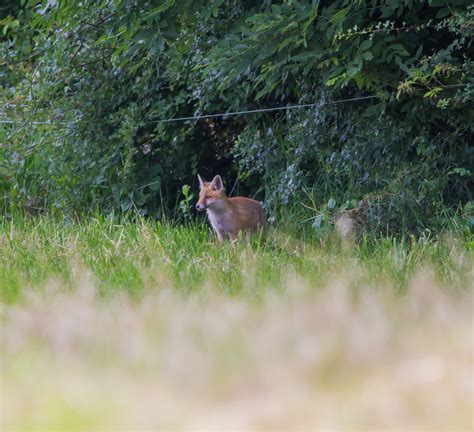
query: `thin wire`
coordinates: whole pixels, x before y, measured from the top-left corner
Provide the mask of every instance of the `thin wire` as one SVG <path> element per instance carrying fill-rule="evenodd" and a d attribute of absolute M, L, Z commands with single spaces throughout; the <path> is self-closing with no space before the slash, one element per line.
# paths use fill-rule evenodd
<path fill-rule="evenodd" d="M 5 124 L 20 124 L 25 123 L 31 125 L 52 125 L 50 126 L 57 125 L 61 125 L 66 126 L 67 124 L 68 123 L 60 122 L 34 122 L 6 120 L 0 120 L 0 123 Z"/>
<path fill-rule="evenodd" d="M 313 107 L 319 105 L 329 105 L 376 98 L 378 96 L 365 96 L 361 97 L 332 101 L 323 103 L 319 102 L 307 104 L 294 105 L 290 105 L 277 107 L 231 112 L 211 114 L 195 116 L 153 120 L 149 120 L 150 123 L 163 123 L 179 121 L 198 120 L 208 118 L 225 117 L 248 114 L 266 112 Z M 69 123 L 57 122 L 31 122 L 32 125 L 55 125 L 57 124 L 65 126 Z M 21 121 L 5 120 L 0 120 L 0 123 L 14 124 L 23 123 Z"/>
<path fill-rule="evenodd" d="M 366 96 L 362 97 L 333 101 L 321 104 L 320 102 L 308 104 L 295 105 L 291 105 L 280 107 L 267 108 L 251 110 L 233 112 L 212 114 L 196 116 L 166 119 L 152 120 L 149 122 L 160 123 L 179 121 L 196 120 L 207 118 L 224 117 L 247 114 L 263 112 L 269 112 L 281 110 L 303 108 L 313 107 L 319 105 L 324 105 L 335 104 L 353 101 L 371 99 L 378 97 L 376 96 Z"/>

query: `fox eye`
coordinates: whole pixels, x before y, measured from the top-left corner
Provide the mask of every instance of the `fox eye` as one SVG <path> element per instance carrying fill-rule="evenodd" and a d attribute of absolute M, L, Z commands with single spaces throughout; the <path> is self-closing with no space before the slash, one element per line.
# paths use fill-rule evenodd
<path fill-rule="evenodd" d="M 209 195 L 208 195 L 204 198 L 209 199 L 212 197 Z"/>

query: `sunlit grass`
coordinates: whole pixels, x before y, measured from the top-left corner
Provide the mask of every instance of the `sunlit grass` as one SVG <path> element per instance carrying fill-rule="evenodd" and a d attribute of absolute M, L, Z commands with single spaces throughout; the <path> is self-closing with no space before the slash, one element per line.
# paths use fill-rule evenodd
<path fill-rule="evenodd" d="M 1 430 L 61 430 L 252 429 L 347 429 L 462 430 L 472 428 L 472 318 L 473 256 L 462 237 L 447 235 L 429 238 L 372 239 L 364 236 L 358 242 L 341 240 L 334 233 L 322 238 L 309 232 L 297 237 L 284 227 L 273 227 L 266 243 L 252 240 L 218 246 L 206 225 L 182 226 L 141 220 L 117 222 L 98 217 L 73 223 L 46 218 L 5 220 L 0 225 L 1 353 Z"/>
<path fill-rule="evenodd" d="M 460 287 L 465 283 L 472 260 L 472 251 L 467 250 L 459 238 L 392 238 L 375 240 L 363 237 L 359 242 L 342 242 L 334 233 L 318 239 L 310 233 L 296 237 L 283 227 L 274 227 L 265 244 L 254 239 L 239 242 L 236 247 L 229 243 L 219 247 L 206 225 L 183 226 L 143 220 L 116 222 L 100 217 L 74 222 L 44 218 L 31 219 L 22 217 L 12 221 L 4 220 L 0 224 L 0 295 L 4 302 L 12 302 L 19 298 L 25 289 L 36 289 L 52 277 L 67 285 L 73 283 L 75 276 L 71 269 L 71 263 L 89 270 L 95 277 L 99 291 L 104 295 L 119 291 L 138 294 L 150 286 L 157 288 L 163 275 L 172 280 L 176 288 L 187 292 L 198 290 L 204 281 L 210 280 L 225 293 L 235 294 L 243 289 L 250 273 L 255 280 L 259 290 L 269 287 L 277 289 L 282 287 L 282 277 L 290 271 L 314 282 L 323 282 L 339 272 L 357 266 L 363 269 L 369 283 L 388 279 L 399 289 L 403 289 L 416 269 L 422 266 L 431 266 L 441 280 Z"/>

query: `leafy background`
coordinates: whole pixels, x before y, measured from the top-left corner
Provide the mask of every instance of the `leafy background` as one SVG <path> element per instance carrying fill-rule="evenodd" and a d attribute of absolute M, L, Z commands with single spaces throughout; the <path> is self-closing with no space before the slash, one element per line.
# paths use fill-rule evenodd
<path fill-rule="evenodd" d="M 455 219 L 472 224 L 474 182 L 472 42 L 474 7 L 464 0 L 306 1 L 149 1 L 141 0 L 61 1 L 10 1 L 0 6 L 2 122 L 0 130 L 0 180 L 1 212 L 7 216 L 17 212 L 58 213 L 73 217 L 95 209 L 107 214 L 135 212 L 156 217 L 190 218 L 196 172 L 207 178 L 222 173 L 228 189 L 263 200 L 271 217 L 279 219 L 289 210 L 318 229 L 324 228 L 339 212 L 347 212 L 367 228 L 381 233 L 443 228 Z M 162 119 L 315 102 L 314 108 L 182 122 L 161 122 Z M 355 99 L 342 104 L 333 101 Z"/>

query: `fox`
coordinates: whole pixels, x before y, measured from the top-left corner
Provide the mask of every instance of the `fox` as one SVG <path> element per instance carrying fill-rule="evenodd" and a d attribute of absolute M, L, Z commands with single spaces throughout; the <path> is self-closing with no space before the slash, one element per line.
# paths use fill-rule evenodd
<path fill-rule="evenodd" d="M 236 241 L 240 232 L 260 232 L 264 239 L 266 235 L 267 221 L 264 209 L 259 202 L 253 199 L 239 196 L 230 198 L 226 195 L 220 175 L 216 175 L 211 182 L 204 181 L 198 173 L 199 188 L 200 186 L 199 198 L 195 208 L 199 211 L 206 211 L 210 223 L 220 243 L 224 242 L 226 235 L 234 242 Z"/>

